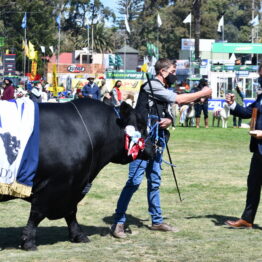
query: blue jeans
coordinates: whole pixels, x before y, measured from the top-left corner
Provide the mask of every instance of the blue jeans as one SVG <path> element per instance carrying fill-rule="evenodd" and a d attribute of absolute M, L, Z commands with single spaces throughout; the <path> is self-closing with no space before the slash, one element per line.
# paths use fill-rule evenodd
<path fill-rule="evenodd" d="M 136 160 L 129 164 L 129 174 L 127 182 L 120 195 L 117 205 L 115 216 L 115 223 L 123 224 L 126 220 L 126 212 L 129 203 L 133 195 L 136 191 L 141 183 L 145 172 L 146 172 L 147 183 L 147 187 L 148 209 L 150 215 L 152 219 L 152 224 L 161 224 L 163 221 L 162 213 L 160 205 L 160 193 L 159 189 L 161 182 L 161 171 L 162 153 L 158 152 L 156 156 L 153 160 L 148 161 Z"/>

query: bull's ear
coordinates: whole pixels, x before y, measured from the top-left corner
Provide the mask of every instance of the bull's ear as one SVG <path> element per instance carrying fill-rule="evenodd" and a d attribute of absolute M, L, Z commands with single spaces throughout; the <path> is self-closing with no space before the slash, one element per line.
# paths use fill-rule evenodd
<path fill-rule="evenodd" d="M 125 102 L 122 102 L 120 106 L 120 112 L 121 118 L 128 119 L 134 110 L 130 105 Z"/>
<path fill-rule="evenodd" d="M 136 123 L 136 116 L 135 111 L 130 105 L 125 102 L 122 102 L 120 106 L 120 119 L 117 119 L 117 123 L 123 128 L 127 126 L 128 125 L 135 125 Z"/>

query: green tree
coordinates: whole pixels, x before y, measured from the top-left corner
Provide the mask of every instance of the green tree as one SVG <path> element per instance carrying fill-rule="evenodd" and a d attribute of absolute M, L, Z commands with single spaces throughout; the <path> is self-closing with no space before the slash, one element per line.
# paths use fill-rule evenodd
<path fill-rule="evenodd" d="M 18 0 L 10 2 L 11 1 L 3 0 L 1 2 L 0 26 L 1 28 L 1 36 L 5 37 L 5 49 L 8 49 L 17 54 L 17 69 L 22 71 L 22 62 L 23 58 L 22 41 L 24 38 L 24 31 L 21 27 L 22 20 L 26 11 L 27 13 L 27 39 L 31 41 L 35 46 L 36 50 L 40 51 L 40 45 L 47 46 L 52 45 L 56 45 L 57 42 L 56 37 L 55 15 L 53 11 L 58 1 L 40 0 L 28 1 Z M 41 55 L 39 59 L 41 60 Z"/>
<path fill-rule="evenodd" d="M 115 20 L 115 15 L 111 9 L 103 5 L 100 0 L 96 0 L 92 1 L 88 0 L 70 0 L 65 2 L 65 6 L 63 11 L 64 17 L 64 21 L 62 29 L 64 33 L 64 38 L 67 38 L 67 44 L 64 48 L 76 49 L 88 46 L 87 45 L 87 25 L 91 26 L 90 27 L 90 44 L 91 40 L 92 31 L 93 29 L 94 40 L 94 44 L 95 50 L 105 50 L 106 45 L 110 48 L 111 46 L 108 40 L 110 39 L 110 32 L 107 32 L 104 25 L 106 21 Z"/>
<path fill-rule="evenodd" d="M 132 21 L 132 33 L 130 37 L 130 45 L 139 50 L 141 54 L 146 54 L 146 43 L 150 42 L 158 45 L 160 50 L 160 56 L 177 57 L 181 44 L 181 38 L 189 38 L 189 24 L 183 24 L 183 21 L 190 12 L 193 14 L 194 8 L 193 10 L 192 0 L 170 1 L 165 1 L 159 0 L 153 1 L 145 0 L 143 6 L 142 10 L 136 19 Z M 229 42 L 250 42 L 251 32 L 252 27 L 248 24 L 252 18 L 251 1 L 241 0 L 223 0 L 219 1 L 215 0 L 202 0 L 200 28 L 200 38 L 207 38 L 219 40 L 221 39 L 221 35 L 217 31 L 218 22 L 222 15 L 224 15 L 225 27 L 225 39 Z M 157 27 L 156 18 L 157 12 L 159 12 L 163 23 L 160 28 Z M 255 0 L 255 15 L 257 15 L 260 7 L 260 1 Z M 192 36 L 194 36 L 194 19 L 192 19 Z M 157 43 L 157 38 L 159 38 L 159 43 Z"/>

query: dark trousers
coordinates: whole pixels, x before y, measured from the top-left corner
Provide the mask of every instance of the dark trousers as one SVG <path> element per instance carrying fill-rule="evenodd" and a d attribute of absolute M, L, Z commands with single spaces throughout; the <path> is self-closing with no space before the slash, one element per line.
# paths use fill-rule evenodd
<path fill-rule="evenodd" d="M 233 126 L 236 127 L 236 126 L 241 127 L 242 119 L 243 118 L 238 117 L 238 125 L 237 122 L 237 117 L 235 116 L 233 116 Z"/>
<path fill-rule="evenodd" d="M 194 105 L 195 111 L 195 117 L 198 118 L 201 116 L 201 111 L 203 111 L 205 120 L 207 117 L 208 119 L 208 103 L 205 103 L 201 104 L 197 103 Z"/>
<path fill-rule="evenodd" d="M 262 182 L 262 155 L 258 154 L 259 153 L 254 153 L 251 162 L 250 169 L 248 177 L 247 184 L 248 190 L 247 188 L 246 206 L 244 211 L 242 215 L 242 218 L 250 223 L 253 223 L 256 214 L 260 199 L 261 188 Z"/>

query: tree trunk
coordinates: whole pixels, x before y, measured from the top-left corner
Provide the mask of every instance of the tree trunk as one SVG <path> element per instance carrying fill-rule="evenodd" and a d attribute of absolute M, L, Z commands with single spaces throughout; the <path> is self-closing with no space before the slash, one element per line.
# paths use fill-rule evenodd
<path fill-rule="evenodd" d="M 198 61 L 200 57 L 199 50 L 200 33 L 200 29 L 201 11 L 201 0 L 195 0 L 193 3 L 193 12 L 194 16 L 195 34 L 195 59 Z"/>

